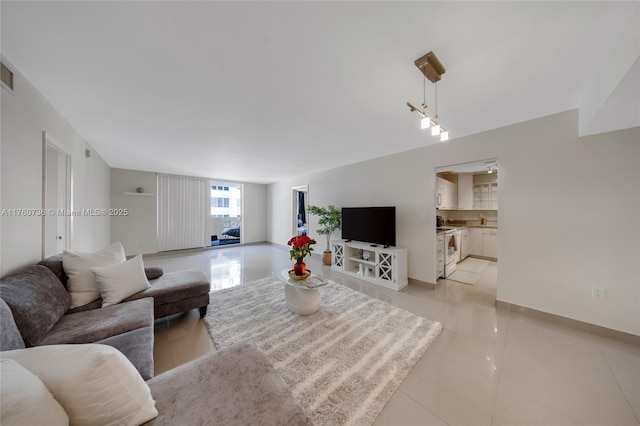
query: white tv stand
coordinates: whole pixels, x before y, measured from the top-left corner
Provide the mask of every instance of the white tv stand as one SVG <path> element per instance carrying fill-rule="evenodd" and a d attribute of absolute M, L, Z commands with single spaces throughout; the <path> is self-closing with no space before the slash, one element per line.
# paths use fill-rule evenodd
<path fill-rule="evenodd" d="M 399 290 L 408 285 L 407 262 L 407 248 L 387 247 L 361 242 L 341 240 L 332 240 L 331 244 L 332 248 L 332 270 L 374 283 L 393 290 Z"/>

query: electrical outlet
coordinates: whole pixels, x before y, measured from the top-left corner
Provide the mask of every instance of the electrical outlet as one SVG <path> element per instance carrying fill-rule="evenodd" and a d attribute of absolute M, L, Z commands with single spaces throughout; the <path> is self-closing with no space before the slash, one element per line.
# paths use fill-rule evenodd
<path fill-rule="evenodd" d="M 592 297 L 598 299 L 604 299 L 605 297 L 605 289 L 600 287 L 592 287 Z"/>

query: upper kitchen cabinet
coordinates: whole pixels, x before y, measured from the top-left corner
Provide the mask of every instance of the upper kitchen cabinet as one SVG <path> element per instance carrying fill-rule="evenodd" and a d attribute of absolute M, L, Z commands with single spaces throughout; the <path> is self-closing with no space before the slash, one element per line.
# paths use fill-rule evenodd
<path fill-rule="evenodd" d="M 457 209 L 457 201 L 456 184 L 438 176 L 436 179 L 436 208 L 443 210 L 453 210 Z"/>
<path fill-rule="evenodd" d="M 498 210 L 498 166 L 496 158 L 490 159 L 439 167 L 436 168 L 436 208 L 440 210 L 455 210 L 471 212 L 476 211 Z M 472 218 L 472 214 L 460 214 L 452 219 L 463 219 Z"/>
<path fill-rule="evenodd" d="M 473 173 L 462 173 L 458 175 L 458 210 L 474 210 L 474 202 Z"/>
<path fill-rule="evenodd" d="M 498 210 L 498 192 L 497 173 L 492 173 L 491 175 L 485 174 L 479 175 L 475 175 L 473 181 L 473 209 L 478 210 Z"/>

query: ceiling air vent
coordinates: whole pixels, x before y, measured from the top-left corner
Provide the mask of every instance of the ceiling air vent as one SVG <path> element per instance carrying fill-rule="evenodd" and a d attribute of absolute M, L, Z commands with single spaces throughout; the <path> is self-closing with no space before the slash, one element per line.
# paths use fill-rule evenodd
<path fill-rule="evenodd" d="M 1 78 L 2 86 L 6 89 L 12 94 L 14 90 L 14 74 L 4 63 L 0 62 L 1 70 Z"/>

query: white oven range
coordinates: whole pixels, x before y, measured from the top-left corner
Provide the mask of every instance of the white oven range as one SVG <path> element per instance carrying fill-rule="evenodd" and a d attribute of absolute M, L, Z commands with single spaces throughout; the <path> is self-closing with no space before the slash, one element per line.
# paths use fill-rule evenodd
<path fill-rule="evenodd" d="M 444 262 L 445 264 L 443 277 L 445 278 L 451 275 L 456 269 L 457 262 L 459 262 L 460 258 L 461 231 L 456 229 L 445 230 L 444 243 Z"/>

